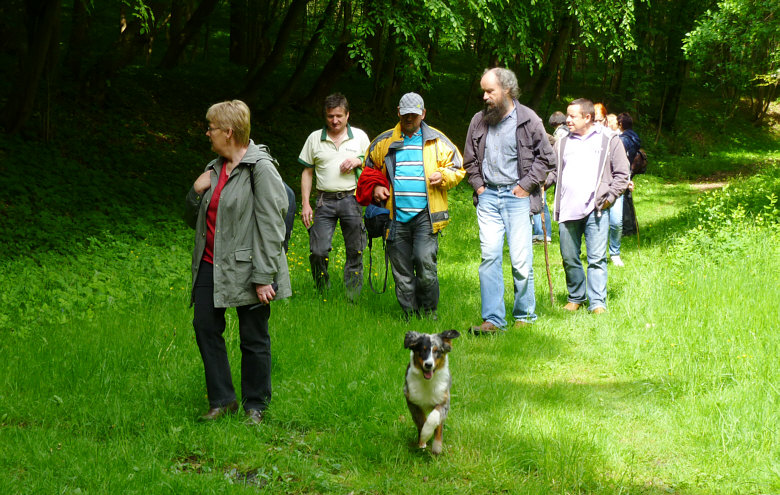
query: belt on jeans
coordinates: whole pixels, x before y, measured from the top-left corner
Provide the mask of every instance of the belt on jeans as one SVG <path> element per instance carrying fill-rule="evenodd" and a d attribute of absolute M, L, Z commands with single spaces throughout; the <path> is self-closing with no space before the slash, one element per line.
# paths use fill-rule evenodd
<path fill-rule="evenodd" d="M 508 189 L 509 190 L 513 190 L 516 185 L 516 184 L 501 185 L 497 185 L 485 183 L 485 187 L 489 189 L 496 190 L 496 191 Z"/>
<path fill-rule="evenodd" d="M 352 190 L 332 192 L 317 190 L 318 195 L 325 199 L 335 199 L 339 200 L 349 196 L 354 195 L 355 189 L 350 189 Z"/>

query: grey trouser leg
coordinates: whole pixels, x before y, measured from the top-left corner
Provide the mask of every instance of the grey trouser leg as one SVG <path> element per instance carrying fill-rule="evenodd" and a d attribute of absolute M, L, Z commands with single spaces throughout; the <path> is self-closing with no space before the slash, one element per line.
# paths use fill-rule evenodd
<path fill-rule="evenodd" d="M 433 312 L 437 310 L 439 295 L 439 286 L 437 272 L 438 234 L 433 233 L 427 208 L 407 223 L 395 223 L 393 238 L 387 242 L 387 249 L 396 286 L 396 294 L 399 304 L 406 313 L 411 313 L 416 311 Z"/>
<path fill-rule="evenodd" d="M 332 239 L 337 222 L 340 222 L 346 250 L 346 260 L 344 270 L 344 281 L 349 293 L 356 295 L 361 291 L 363 280 L 363 254 L 367 241 L 361 208 L 354 195 L 349 195 L 341 199 L 325 199 L 320 196 L 317 201 L 314 217 L 314 222 L 309 230 L 310 242 L 310 262 L 313 277 L 318 288 L 329 288 L 329 279 L 328 270 L 329 254 L 332 248 Z"/>

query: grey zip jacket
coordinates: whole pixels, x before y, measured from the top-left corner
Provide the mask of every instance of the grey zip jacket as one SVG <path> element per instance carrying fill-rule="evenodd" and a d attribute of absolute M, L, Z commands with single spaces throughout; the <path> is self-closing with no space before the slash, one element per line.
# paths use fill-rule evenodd
<path fill-rule="evenodd" d="M 624 147 L 617 135 L 608 136 L 602 132 L 602 147 L 596 183 L 590 186 L 583 184 L 582 187 L 591 187 L 595 195 L 595 209 L 599 216 L 607 203 L 611 206 L 616 200 L 627 188 L 630 174 L 630 168 Z M 555 170 L 548 175 L 545 185 L 545 189 L 555 184 L 566 166 L 563 160 L 565 146 L 569 139 L 569 135 L 556 141 L 554 148 L 557 164 Z M 553 209 L 553 219 L 558 222 L 560 210 L 560 188 L 556 187 Z"/>
<path fill-rule="evenodd" d="M 278 286 L 274 300 L 290 297 L 292 293 L 287 261 L 282 245 L 285 237 L 285 218 L 289 203 L 285 187 L 277 168 L 277 163 L 270 155 L 265 145 L 256 145 L 251 140 L 247 151 L 241 161 L 232 171 L 221 193 L 215 226 L 214 243 L 214 306 L 222 308 L 235 307 L 259 303 L 254 284 L 267 285 L 276 282 Z M 192 276 L 193 290 L 206 244 L 206 222 L 207 210 L 224 162 L 221 156 L 206 165 L 206 170 L 211 172 L 211 186 L 201 197 L 191 188 L 186 197 L 185 221 L 195 229 L 195 243 L 192 259 Z M 250 176 L 254 179 L 254 194 L 250 183 Z"/>

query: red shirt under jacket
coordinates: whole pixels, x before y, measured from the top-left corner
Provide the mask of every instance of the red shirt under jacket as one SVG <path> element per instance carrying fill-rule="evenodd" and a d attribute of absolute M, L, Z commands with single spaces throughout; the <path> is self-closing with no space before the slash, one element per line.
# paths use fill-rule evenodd
<path fill-rule="evenodd" d="M 223 163 L 219 177 L 218 182 L 213 192 L 210 203 L 207 210 L 206 222 L 207 226 L 206 233 L 206 242 L 205 249 L 202 260 L 213 265 L 213 257 L 214 237 L 217 212 L 221 192 L 228 179 L 226 167 Z"/>

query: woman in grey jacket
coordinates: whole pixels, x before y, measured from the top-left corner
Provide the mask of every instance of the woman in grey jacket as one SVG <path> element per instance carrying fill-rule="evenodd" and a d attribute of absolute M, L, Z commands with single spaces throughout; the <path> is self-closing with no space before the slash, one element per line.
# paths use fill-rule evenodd
<path fill-rule="evenodd" d="M 249 421 L 258 424 L 271 397 L 271 361 L 268 322 L 270 314 L 269 301 L 291 296 L 288 267 L 283 247 L 288 199 L 284 184 L 266 147 L 255 145 L 250 139 L 250 113 L 247 105 L 237 99 L 212 105 L 206 115 L 208 123 L 207 135 L 215 152 L 219 155 L 196 180 L 186 199 L 186 215 L 188 223 L 196 229 L 192 266 L 193 281 L 191 303 L 194 307 L 193 324 L 204 367 L 210 409 L 199 419 L 206 421 L 213 420 L 238 409 L 224 339 L 226 307 L 235 307 L 238 315 L 242 357 L 241 367 L 242 403 Z"/>

